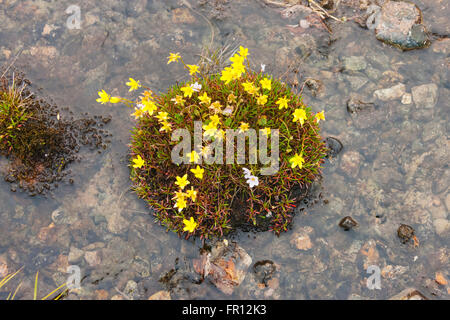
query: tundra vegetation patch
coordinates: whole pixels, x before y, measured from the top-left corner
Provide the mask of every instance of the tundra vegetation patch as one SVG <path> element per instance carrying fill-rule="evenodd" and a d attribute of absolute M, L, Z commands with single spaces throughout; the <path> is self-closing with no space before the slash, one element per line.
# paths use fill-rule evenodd
<path fill-rule="evenodd" d="M 202 65 L 187 65 L 178 53 L 170 53 L 168 64 L 181 62 L 190 75 L 190 81 L 175 84 L 165 92 L 156 94 L 139 81 L 132 78 L 126 83 L 130 92 L 141 91 L 140 96 L 134 99 L 112 96 L 103 90 L 99 92 L 98 103 L 123 103 L 132 109 L 137 123 L 132 133 L 130 168 L 134 191 L 151 206 L 158 221 L 169 230 L 187 238 L 194 235 L 203 238 L 220 237 L 239 227 L 252 227 L 258 230 L 272 230 L 277 234 L 288 229 L 292 220 L 294 205 L 305 196 L 305 191 L 320 174 L 320 169 L 326 155 L 326 147 L 320 135 L 319 122 L 325 119 L 324 112 L 313 113 L 292 90 L 288 85 L 261 70 L 256 72 L 250 68 L 248 49 L 242 47 L 230 58 L 231 64 L 219 72 L 212 74 Z"/>
<path fill-rule="evenodd" d="M 58 107 L 47 102 L 32 91 L 31 84 L 22 74 L 10 72 L 1 76 L 0 81 L 0 155 L 6 157 L 9 161 L 5 168 L 1 167 L 6 181 L 12 183 L 11 190 L 16 191 L 18 187 L 26 191 L 31 195 L 42 194 L 58 186 L 58 182 L 65 181 L 72 183 L 72 179 L 68 177 L 72 171 L 67 170 L 69 163 L 80 159 L 78 154 L 82 146 L 87 146 L 92 149 L 107 148 L 103 141 L 109 134 L 100 128 L 111 120 L 107 117 L 97 116 L 93 118 L 86 117 L 77 119 L 64 119 L 61 115 Z"/>

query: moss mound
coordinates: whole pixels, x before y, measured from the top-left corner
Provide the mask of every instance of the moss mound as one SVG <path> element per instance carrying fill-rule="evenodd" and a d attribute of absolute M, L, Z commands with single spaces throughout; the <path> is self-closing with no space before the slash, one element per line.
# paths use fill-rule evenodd
<path fill-rule="evenodd" d="M 136 100 L 109 96 L 105 91 L 99 92 L 101 103 L 121 101 L 133 109 L 138 122 L 132 133 L 131 154 L 131 178 L 135 192 L 153 208 L 158 221 L 168 229 L 186 237 L 196 235 L 205 238 L 224 235 L 238 227 L 252 226 L 260 230 L 272 230 L 278 234 L 288 229 L 296 202 L 300 200 L 299 190 L 305 190 L 320 173 L 320 167 L 326 154 L 326 149 L 320 135 L 319 121 L 324 119 L 323 112 L 314 114 L 288 86 L 269 75 L 251 70 L 247 59 L 248 51 L 241 47 L 240 51 L 230 58 L 232 64 L 219 74 L 203 75 L 201 66 L 187 65 L 178 54 L 170 54 L 168 63 L 180 61 L 191 74 L 191 81 L 176 84 L 165 93 L 153 94 L 149 88 Z M 130 77 L 130 91 L 138 90 L 142 85 Z M 271 160 L 264 162 L 260 151 L 265 151 Z M 251 137 L 252 131 L 257 137 L 257 144 Z M 200 140 L 194 140 L 200 128 Z M 243 137 L 244 144 L 239 144 L 239 136 Z M 252 155 L 260 155 L 256 162 Z M 267 139 L 267 146 L 260 143 Z"/>

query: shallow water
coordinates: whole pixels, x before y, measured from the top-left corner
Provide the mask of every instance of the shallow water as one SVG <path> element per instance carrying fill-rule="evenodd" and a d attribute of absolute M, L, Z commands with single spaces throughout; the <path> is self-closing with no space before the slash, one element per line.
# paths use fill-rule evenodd
<path fill-rule="evenodd" d="M 45 197 L 30 197 L 23 193 L 11 193 L 9 183 L 0 182 L 0 261 L 12 272 L 24 265 L 21 280 L 25 281 L 17 298 L 31 298 L 34 272 L 40 271 L 40 293 L 49 292 L 65 281 L 67 265 L 78 265 L 82 273 L 81 289 L 72 291 L 66 299 L 128 298 L 146 299 L 159 290 L 170 290 L 173 299 L 366 299 L 386 299 L 411 286 L 431 299 L 449 299 L 449 288 L 434 281 L 437 272 L 447 277 L 450 269 L 448 212 L 450 208 L 448 156 L 449 43 L 439 40 L 448 33 L 448 4 L 444 1 L 414 1 L 422 10 L 426 24 L 435 35 L 429 48 L 405 52 L 378 42 L 371 30 L 363 29 L 352 21 L 331 24 L 331 34 L 319 24 L 303 29 L 294 27 L 302 17 L 282 18 L 280 8 L 264 6 L 262 1 L 200 1 L 188 9 L 185 1 L 78 1 L 82 19 L 81 30 L 69 30 L 66 26 L 70 1 L 5 1 L 0 1 L 0 64 L 12 63 L 32 81 L 35 89 L 61 107 L 67 107 L 76 114 L 109 114 L 113 117 L 107 129 L 113 134 L 109 148 L 101 154 L 84 151 L 80 162 L 71 165 L 75 184 L 63 184 Z M 199 254 L 202 242 L 183 240 L 156 224 L 146 204 L 129 191 L 127 143 L 134 122 L 125 107 L 100 105 L 95 102 L 98 90 L 103 89 L 118 95 L 127 92 L 125 81 L 131 76 L 159 91 L 187 76 L 180 66 L 165 64 L 168 52 L 181 52 L 186 62 L 195 63 L 203 46 L 210 44 L 212 28 L 199 12 L 213 23 L 214 45 L 243 45 L 249 48 L 254 66 L 266 65 L 266 72 L 280 76 L 300 91 L 306 78 L 319 80 L 323 87 L 316 93 L 305 85 L 302 91 L 305 103 L 315 111 L 325 110 L 326 120 L 322 123 L 323 137 L 335 137 L 343 143 L 343 151 L 325 163 L 322 180 L 314 186 L 316 203 L 299 208 L 291 230 L 278 237 L 268 232 L 254 233 L 237 232 L 229 237 L 247 251 L 253 261 L 243 283 L 228 297 L 207 280 L 197 285 L 191 263 Z M 438 88 L 437 104 L 429 108 L 414 104 L 403 104 L 400 98 L 384 102 L 373 98 L 374 90 L 391 87 L 402 82 L 408 94 L 415 86 L 434 83 Z M 253 265 L 260 260 L 272 260 L 278 268 L 270 287 L 258 287 Z M 401 244 L 396 231 L 402 223 L 413 226 L 421 245 Z M 381 290 L 371 290 L 366 286 L 367 268 L 372 264 L 382 269 Z M 375 105 L 372 110 L 351 114 L 347 111 L 347 102 L 352 96 Z M 348 4 L 356 1 L 342 1 L 336 15 L 352 17 L 361 12 Z M 343 216 L 352 216 L 360 225 L 355 230 L 344 231 L 337 225 Z M 306 232 L 311 240 L 306 250 L 297 249 L 295 241 Z M 178 272 L 169 284 L 158 280 L 172 269 Z"/>

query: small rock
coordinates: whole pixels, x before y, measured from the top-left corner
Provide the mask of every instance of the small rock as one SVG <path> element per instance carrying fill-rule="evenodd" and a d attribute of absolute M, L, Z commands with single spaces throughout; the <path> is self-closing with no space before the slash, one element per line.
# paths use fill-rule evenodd
<path fill-rule="evenodd" d="M 375 91 L 374 93 L 374 97 L 382 101 L 386 101 L 399 99 L 401 97 L 405 94 L 405 86 L 402 82 L 390 88 L 380 89 Z"/>
<path fill-rule="evenodd" d="M 274 290 L 278 289 L 279 285 L 279 279 L 277 278 L 273 278 L 267 281 L 267 283 L 268 287 L 274 289 Z"/>
<path fill-rule="evenodd" d="M 108 291 L 107 291 L 103 289 L 99 289 L 101 290 L 96 290 L 95 292 L 96 296 L 96 300 L 107 300 L 109 294 Z"/>
<path fill-rule="evenodd" d="M 245 278 L 248 268 L 253 261 L 246 251 L 235 243 L 231 245 L 222 241 L 218 241 L 212 248 L 210 253 L 204 251 L 200 259 L 194 260 L 194 268 L 196 272 L 206 277 L 220 290 L 227 295 L 231 295 L 236 287 L 240 285 Z"/>
<path fill-rule="evenodd" d="M 364 57 L 362 56 L 352 56 L 348 57 L 344 57 L 343 60 L 343 66 L 345 70 L 352 71 L 358 71 L 363 70 L 367 67 L 367 63 Z"/>
<path fill-rule="evenodd" d="M 443 236 L 450 228 L 450 223 L 447 219 L 443 219 L 441 218 L 433 221 L 433 222 L 436 232 L 439 236 Z"/>
<path fill-rule="evenodd" d="M 8 273 L 8 267 L 7 263 L 6 258 L 0 255 L 0 281 L 9 274 Z"/>
<path fill-rule="evenodd" d="M 79 260 L 83 257 L 84 253 L 84 251 L 79 249 L 75 247 L 71 247 L 68 255 L 68 259 L 69 263 L 75 263 L 79 262 Z"/>
<path fill-rule="evenodd" d="M 337 139 L 332 137 L 328 137 L 325 139 L 325 143 L 327 147 L 328 151 L 327 150 L 327 155 L 333 157 L 337 156 L 342 150 L 344 147 L 341 142 Z"/>
<path fill-rule="evenodd" d="M 343 146 L 341 142 L 336 138 L 332 137 L 327 137 L 325 141 L 327 149 L 328 149 L 327 154 L 327 156 L 335 157 L 336 155 L 340 153 L 343 148 Z"/>
<path fill-rule="evenodd" d="M 354 178 L 356 178 L 358 175 L 362 159 L 362 157 L 360 153 L 356 151 L 346 151 L 348 152 L 344 153 L 341 159 L 340 166 L 341 170 L 348 176 Z"/>
<path fill-rule="evenodd" d="M 138 297 L 139 294 L 138 289 L 138 285 L 135 281 L 131 280 L 129 280 L 126 285 L 124 290 L 124 294 L 128 296 L 129 298 L 134 300 L 134 299 Z"/>
<path fill-rule="evenodd" d="M 342 218 L 339 223 L 339 226 L 342 228 L 346 231 L 350 230 L 355 227 L 359 225 L 358 224 L 351 216 L 347 216 L 343 218 Z"/>
<path fill-rule="evenodd" d="M 314 246 L 313 245 L 309 235 L 315 230 L 311 227 L 307 226 L 300 229 L 299 232 L 295 233 L 292 238 L 290 242 L 293 245 L 299 250 L 301 250 L 305 251 L 310 249 Z"/>
<path fill-rule="evenodd" d="M 408 242 L 410 239 L 414 237 L 415 230 L 410 226 L 409 225 L 401 224 L 397 231 L 397 234 L 398 236 L 402 241 L 404 243 Z"/>
<path fill-rule="evenodd" d="M 414 87 L 411 90 L 413 99 L 417 108 L 432 108 L 436 105 L 438 98 L 438 88 L 436 84 L 430 83 L 431 84 L 426 84 Z"/>
<path fill-rule="evenodd" d="M 391 300 L 428 300 L 424 295 L 417 290 L 413 288 L 407 288 L 396 295 L 388 299 Z"/>
<path fill-rule="evenodd" d="M 381 8 L 381 10 L 375 30 L 376 38 L 381 41 L 398 47 L 404 50 L 408 50 L 426 47 L 430 44 L 430 42 L 426 28 L 422 23 L 422 14 L 419 8 L 413 3 L 401 1 L 387 1 Z"/>
<path fill-rule="evenodd" d="M 405 273 L 408 269 L 408 267 L 397 265 L 398 266 L 386 265 L 381 271 L 381 275 L 383 278 L 392 279 L 396 278 L 396 277 Z"/>
<path fill-rule="evenodd" d="M 101 256 L 99 251 L 87 251 L 89 252 L 85 252 L 84 257 L 89 266 L 93 267 L 96 266 L 100 265 L 101 261 Z"/>
<path fill-rule="evenodd" d="M 357 113 L 363 111 L 373 111 L 375 108 L 375 104 L 371 103 L 366 103 L 361 101 L 361 100 L 351 97 L 347 102 L 347 111 L 352 114 Z"/>
<path fill-rule="evenodd" d="M 173 10 L 172 11 L 172 21 L 174 24 L 185 23 L 193 23 L 196 21 L 195 17 L 191 14 L 189 9 L 187 8 L 177 8 Z"/>
<path fill-rule="evenodd" d="M 266 286 L 268 285 L 268 281 L 272 278 L 273 275 L 276 270 L 276 266 L 275 265 L 272 261 L 268 260 L 263 260 L 255 263 L 253 267 L 253 272 L 255 273 L 255 277 L 258 282 L 263 284 Z"/>
<path fill-rule="evenodd" d="M 322 81 L 313 79 L 309 79 L 305 81 L 306 86 L 310 89 L 313 96 L 315 97 L 322 91 L 323 87 Z"/>
<path fill-rule="evenodd" d="M 406 93 L 402 96 L 401 103 L 406 105 L 408 104 L 411 104 L 412 102 L 412 95 L 410 93 Z"/>
<path fill-rule="evenodd" d="M 148 298 L 148 300 L 171 300 L 170 292 L 168 291 L 159 291 L 157 292 Z"/>

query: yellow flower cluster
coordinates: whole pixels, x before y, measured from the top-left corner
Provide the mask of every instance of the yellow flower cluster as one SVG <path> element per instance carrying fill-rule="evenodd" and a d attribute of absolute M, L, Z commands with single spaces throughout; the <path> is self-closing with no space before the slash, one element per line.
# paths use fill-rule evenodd
<path fill-rule="evenodd" d="M 239 52 L 234 55 L 234 56 L 229 59 L 232 63 L 230 67 L 226 67 L 222 72 L 221 77 L 220 79 L 226 83 L 224 84 L 229 84 L 232 80 L 236 80 L 239 79 L 246 70 L 245 65 L 244 67 L 244 62 L 248 55 L 248 49 L 241 46 Z"/>
<path fill-rule="evenodd" d="M 176 191 L 174 196 L 171 200 L 175 200 L 174 208 L 178 209 L 178 212 L 182 212 L 188 205 L 187 201 L 190 199 L 192 202 L 196 202 L 197 198 L 198 191 L 196 191 L 192 185 L 190 189 L 183 191 L 190 183 L 188 179 L 188 174 L 186 174 L 182 177 L 177 176 L 175 184 L 179 187 L 179 191 Z M 198 224 L 195 221 L 191 216 L 190 220 L 183 219 L 183 223 L 185 224 L 183 231 L 194 232 Z M 190 170 L 194 175 L 196 179 L 203 180 L 204 169 L 197 165 L 196 168 Z M 192 160 L 193 158 L 198 159 L 198 154 L 193 150 L 190 154 Z M 194 157 L 191 155 L 197 155 Z"/>

